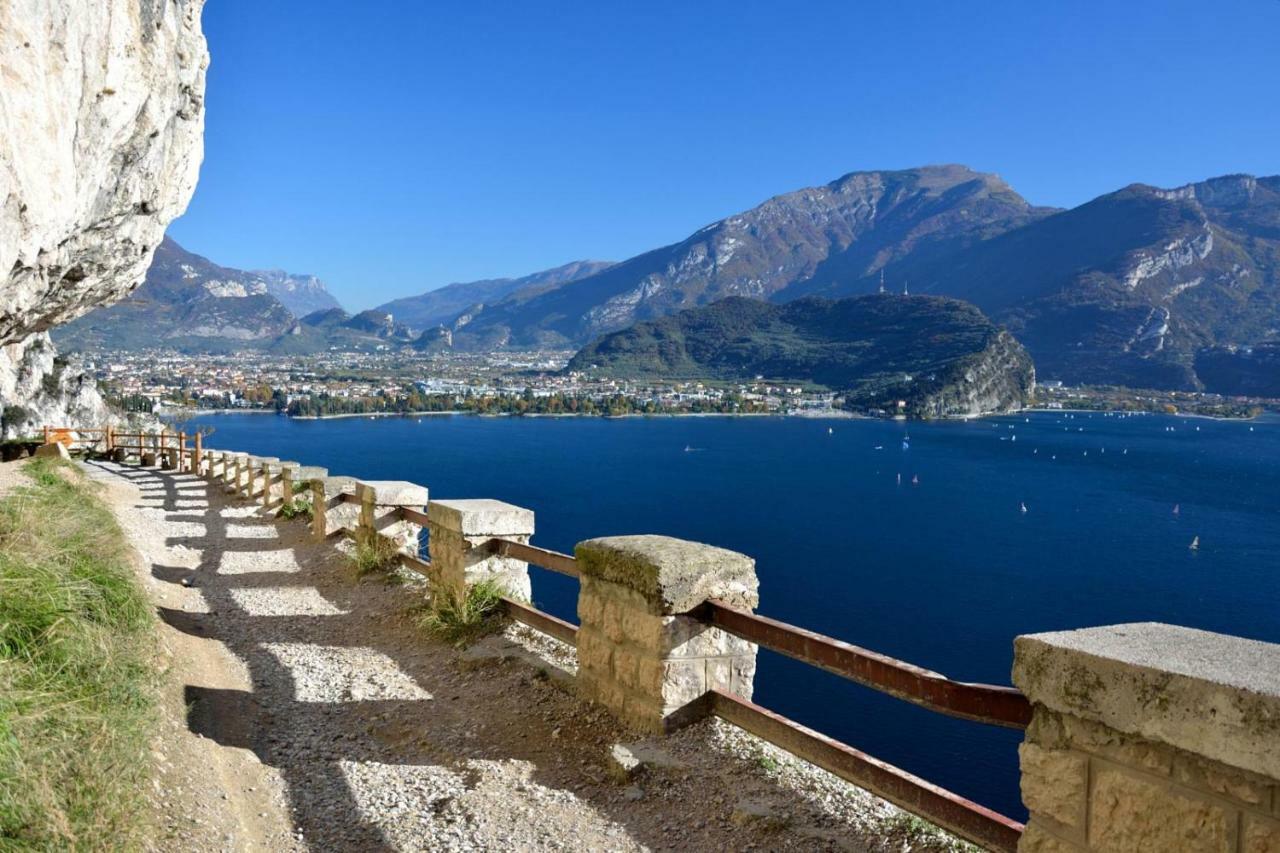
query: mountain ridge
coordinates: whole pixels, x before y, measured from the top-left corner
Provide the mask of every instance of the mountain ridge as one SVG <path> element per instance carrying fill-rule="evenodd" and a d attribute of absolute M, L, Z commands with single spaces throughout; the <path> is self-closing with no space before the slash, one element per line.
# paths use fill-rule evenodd
<path fill-rule="evenodd" d="M 592 275 L 526 301 L 506 300 L 482 310 L 454 340 L 462 346 L 563 345 L 729 295 L 770 298 L 799 281 L 807 281 L 822 265 L 853 252 L 846 262 L 877 266 L 883 259 L 906 250 L 940 251 L 943 245 L 963 245 L 1049 214 L 1047 209 L 1034 207 L 998 177 L 955 164 L 903 170 L 851 172 L 827 184 L 777 195 L 751 209 L 711 223 L 679 242 L 646 252 Z"/>

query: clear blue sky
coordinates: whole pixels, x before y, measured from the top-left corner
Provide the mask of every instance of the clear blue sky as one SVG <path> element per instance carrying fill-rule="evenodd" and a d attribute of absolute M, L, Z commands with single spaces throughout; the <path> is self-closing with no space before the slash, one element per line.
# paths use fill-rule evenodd
<path fill-rule="evenodd" d="M 1033 203 L 1070 207 L 1134 181 L 1169 186 L 1227 172 L 1280 173 L 1280 0 L 1197 2 L 692 2 L 417 2 L 413 0 L 210 0 L 203 17 L 213 59 L 208 77 L 206 156 L 195 200 L 170 232 L 190 249 L 231 267 L 277 267 L 320 275 L 348 308 L 358 309 L 454 281 L 523 274 L 578 258 L 619 259 L 683 238 L 699 227 L 779 193 L 832 180 L 849 171 L 955 161 L 1000 174 Z"/>

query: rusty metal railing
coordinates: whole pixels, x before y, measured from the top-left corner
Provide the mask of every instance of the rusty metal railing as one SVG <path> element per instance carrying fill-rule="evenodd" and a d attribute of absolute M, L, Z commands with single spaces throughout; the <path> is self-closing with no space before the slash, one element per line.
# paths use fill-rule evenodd
<path fill-rule="evenodd" d="M 775 620 L 736 609 L 717 601 L 709 601 L 691 614 L 710 625 L 779 653 L 936 712 L 977 722 L 1020 729 L 1026 728 L 1031 718 L 1031 705 L 1016 688 L 954 681 L 938 673 L 816 633 Z"/>
<path fill-rule="evenodd" d="M 955 681 L 936 672 L 777 620 L 736 609 L 718 601 L 708 601 L 687 615 L 765 648 L 938 713 L 980 723 L 1022 730 L 1031 722 L 1031 705 L 1025 697 L 1013 687 Z M 1024 829 L 1023 824 L 740 697 L 714 689 L 701 699 L 711 713 L 773 744 L 959 836 L 988 849 L 1014 853 Z M 569 577 L 581 577 L 575 556 L 497 537 L 466 548 L 517 559 Z M 503 597 L 502 605 L 508 617 L 568 644 L 575 644 L 579 627 L 525 603 Z M 397 518 L 431 529 L 434 525 L 424 511 L 397 506 Z M 425 574 L 431 569 L 431 563 L 404 554 L 403 563 Z M 356 494 L 343 493 L 334 499 L 334 503 L 360 503 Z"/>

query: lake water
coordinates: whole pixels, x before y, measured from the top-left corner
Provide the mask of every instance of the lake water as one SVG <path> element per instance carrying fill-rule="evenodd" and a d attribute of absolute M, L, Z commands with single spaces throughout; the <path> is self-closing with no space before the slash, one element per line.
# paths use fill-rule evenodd
<path fill-rule="evenodd" d="M 1040 413 L 960 423 L 929 424 L 873 421 L 713 417 L 600 419 L 435 417 L 304 421 L 261 415 L 207 416 L 195 422 L 217 429 L 207 444 L 326 466 L 337 475 L 417 481 L 438 498 L 496 498 L 536 510 L 535 544 L 568 552 L 580 540 L 610 534 L 661 533 L 731 548 L 756 558 L 761 585 L 759 612 L 921 665 L 959 680 L 1008 684 L 1015 635 L 1129 621 L 1164 621 L 1280 643 L 1280 421 L 1228 422 L 1178 417 Z M 1009 815 L 1024 817 L 1018 794 L 1016 748 L 1021 733 L 942 717 L 762 651 L 755 701 Z M 576 582 L 533 568 L 535 603 L 575 622 Z"/>

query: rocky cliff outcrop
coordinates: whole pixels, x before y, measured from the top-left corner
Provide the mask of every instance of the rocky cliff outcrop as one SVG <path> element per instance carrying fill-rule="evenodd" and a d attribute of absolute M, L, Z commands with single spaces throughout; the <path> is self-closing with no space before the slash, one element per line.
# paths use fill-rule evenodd
<path fill-rule="evenodd" d="M 6 406 L 24 408 L 33 382 L 43 389 L 47 339 L 32 336 L 128 293 L 142 281 L 169 222 L 184 210 L 194 189 L 202 153 L 204 80 L 208 56 L 199 21 L 203 0 L 16 0 L 0 4 L 0 237 L 0 393 Z M 70 416 L 91 390 L 80 388 L 63 401 Z M 42 409 L 53 420 L 57 411 Z"/>
<path fill-rule="evenodd" d="M 973 306 L 951 298 L 874 295 L 835 300 L 809 297 L 779 306 L 736 296 L 601 337 L 577 353 L 566 369 L 615 378 L 646 379 L 705 379 L 750 382 L 758 379 L 818 383 L 842 394 L 848 407 L 859 411 L 884 410 L 919 417 L 967 417 L 1024 407 L 1034 390 L 1035 373 L 1031 358 L 1011 334 L 995 326 Z"/>

